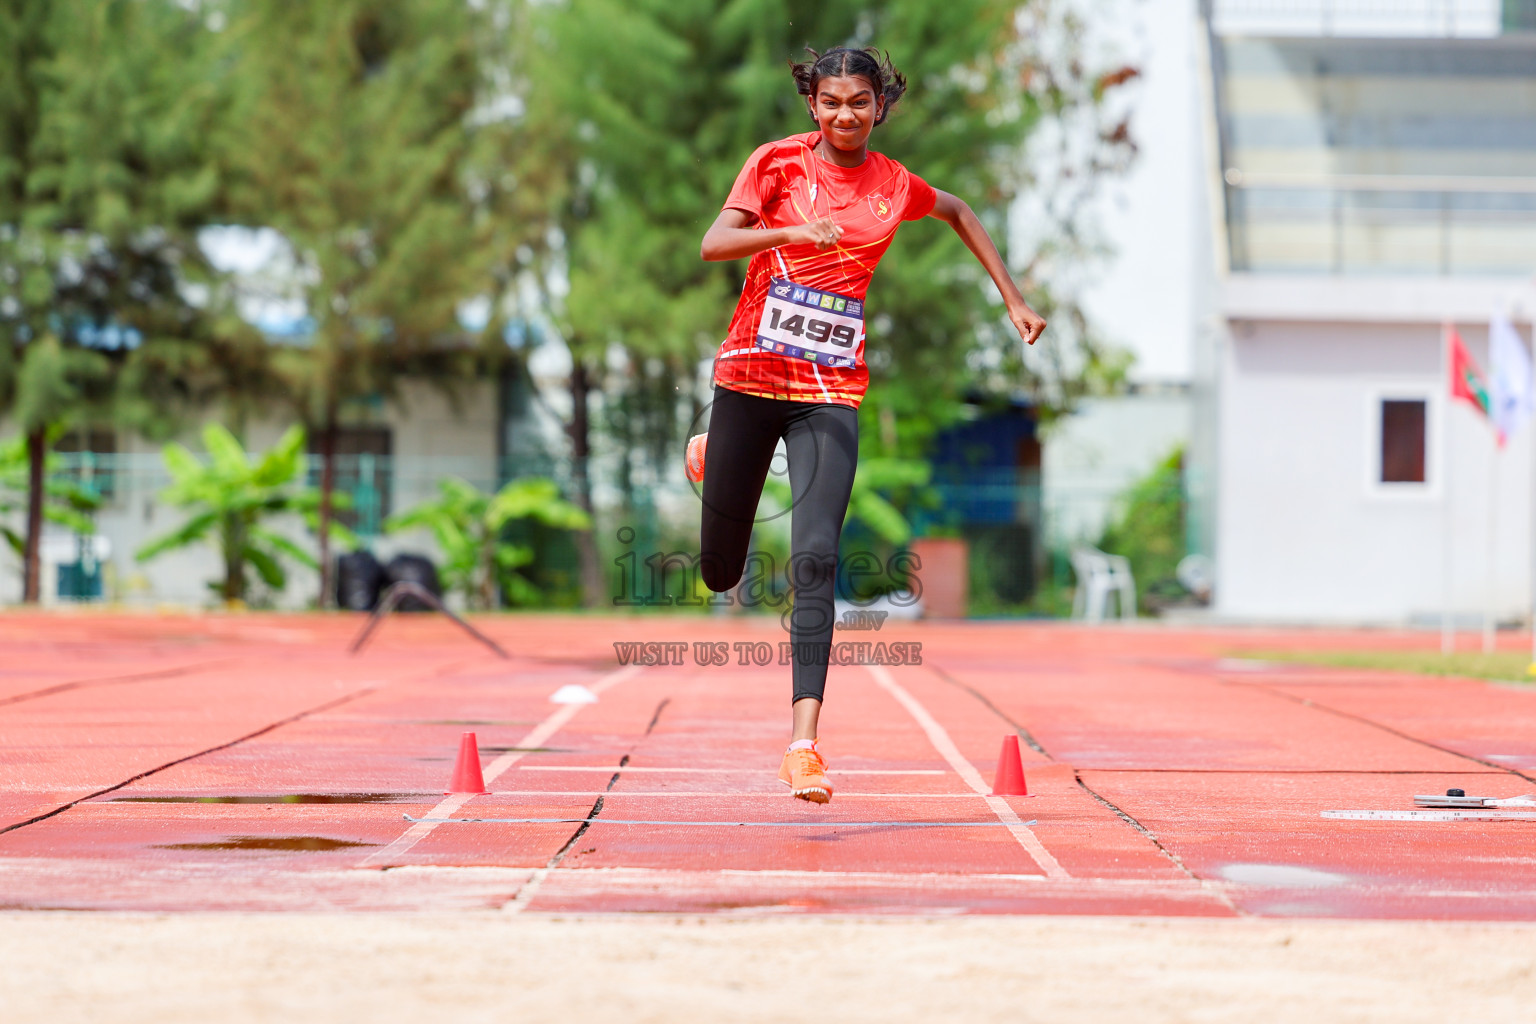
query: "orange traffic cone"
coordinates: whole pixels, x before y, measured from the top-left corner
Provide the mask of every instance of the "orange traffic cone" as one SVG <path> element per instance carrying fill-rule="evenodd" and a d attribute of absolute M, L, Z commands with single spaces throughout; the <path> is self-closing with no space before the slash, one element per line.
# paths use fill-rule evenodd
<path fill-rule="evenodd" d="M 472 732 L 464 732 L 462 736 L 457 759 L 447 794 L 484 794 L 488 792 L 485 787 L 481 768 L 476 735 Z"/>
<path fill-rule="evenodd" d="M 1018 735 L 1009 735 L 1004 738 L 1000 752 L 995 775 L 992 795 L 1007 796 L 1024 796 L 1028 795 L 1021 759 Z"/>

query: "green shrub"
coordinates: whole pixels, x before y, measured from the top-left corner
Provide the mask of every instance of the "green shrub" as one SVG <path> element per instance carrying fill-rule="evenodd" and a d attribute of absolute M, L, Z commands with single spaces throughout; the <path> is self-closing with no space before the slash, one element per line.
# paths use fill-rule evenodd
<path fill-rule="evenodd" d="M 1186 502 L 1183 478 L 1183 449 L 1181 445 L 1158 464 L 1151 473 L 1128 489 L 1117 501 L 1119 512 L 1106 528 L 1098 543 L 1100 550 L 1129 558 L 1136 581 L 1140 609 L 1148 612 L 1155 606 L 1159 595 L 1181 591 L 1175 576 L 1177 565 L 1186 553 L 1185 526 Z"/>
<path fill-rule="evenodd" d="M 450 477 L 439 482 L 440 496 L 390 517 L 385 523 L 386 533 L 419 527 L 431 530 L 444 557 L 443 574 L 445 586 L 461 591 L 470 609 L 491 610 L 504 600 L 515 606 L 543 605 L 548 597 L 522 570 L 536 562 L 536 550 L 530 543 L 516 543 L 508 537 L 508 528 L 523 519 L 561 530 L 590 530 L 591 518 L 579 507 L 561 498 L 556 483 L 546 478 L 528 477 L 512 480 L 492 495 L 462 480 Z"/>

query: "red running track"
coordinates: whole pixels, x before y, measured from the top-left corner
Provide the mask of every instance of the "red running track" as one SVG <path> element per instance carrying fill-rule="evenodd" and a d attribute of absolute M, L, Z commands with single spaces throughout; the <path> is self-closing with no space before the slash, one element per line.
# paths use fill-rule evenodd
<path fill-rule="evenodd" d="M 775 777 L 787 730 L 788 668 L 684 665 L 619 666 L 615 641 L 778 641 L 776 620 L 528 615 L 479 621 L 514 657 L 503 662 L 437 618 L 395 617 L 359 657 L 344 653 L 362 623 L 350 616 L 9 614 L 0 618 L 0 907 L 45 909 L 254 910 L 502 908 L 509 912 L 828 913 L 883 914 L 1031 913 L 1536 920 L 1536 821 L 1367 821 L 1324 818 L 1327 809 L 1411 810 L 1413 795 L 1452 788 L 1501 799 L 1536 793 L 1536 690 L 1470 681 L 1232 661 L 1233 650 L 1430 642 L 1420 637 L 1080 628 L 1022 623 L 887 624 L 880 633 L 839 635 L 922 644 L 922 665 L 833 667 L 821 741 L 839 790 L 826 808 L 793 801 Z M 462 731 L 478 733 L 490 795 L 446 798 L 442 793 Z M 1030 798 L 986 797 L 1002 737 L 1022 735 Z M 595 705 L 552 705 L 549 695 L 572 682 L 600 692 Z"/>

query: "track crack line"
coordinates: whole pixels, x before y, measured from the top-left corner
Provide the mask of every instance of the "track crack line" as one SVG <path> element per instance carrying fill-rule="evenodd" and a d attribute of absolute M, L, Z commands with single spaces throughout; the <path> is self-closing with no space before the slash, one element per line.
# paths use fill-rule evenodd
<path fill-rule="evenodd" d="M 376 691 L 378 687 L 369 687 L 302 711 L 232 740 L 176 759 L 139 773 L 121 782 L 85 795 L 45 813 L 0 829 L 0 835 L 49 819 L 85 802 L 122 788 L 173 767 L 206 755 L 233 747 L 315 714 L 337 707 Z"/>
<path fill-rule="evenodd" d="M 506 912 L 515 914 L 524 912 L 543 885 L 550 873 L 554 871 L 602 812 L 606 794 L 612 791 L 639 744 L 638 740 L 622 758 L 604 790 L 604 794 L 598 796 L 588 814 L 565 844 L 553 855 L 543 868 L 537 869 L 522 886 L 514 897 L 504 908 Z M 649 736 L 672 699 L 666 696 L 658 704 L 642 736 Z"/>
<path fill-rule="evenodd" d="M 1219 888 L 1213 888 L 1185 865 L 1180 857 L 1162 843 L 1157 836 L 1137 819 L 1087 785 L 1079 769 L 1073 766 L 1074 781 L 1092 798 L 1111 811 L 1148 841 L 1181 872 L 1189 879 L 1204 888 L 1212 888 L 1220 901 L 1236 914 L 1245 915 Z M 1004 712 L 980 690 L 955 678 L 938 666 L 928 666 L 940 677 L 971 695 L 1018 732 L 1020 738 L 1039 754 L 1059 764 L 1032 735 L 1025 726 Z M 1118 769 L 1103 769 L 1110 772 Z M 1135 769 L 1122 769 L 1129 772 Z"/>
<path fill-rule="evenodd" d="M 969 693 L 997 716 L 1015 729 L 1021 740 L 1034 751 L 1051 760 L 1055 760 L 1036 739 L 1027 728 L 1003 711 L 981 691 L 956 679 L 937 665 L 928 665 L 934 673 L 952 685 Z"/>
<path fill-rule="evenodd" d="M 1211 890 L 1221 902 L 1239 916 L 1250 916 L 1235 904 L 1219 886 L 1211 885 L 1187 866 L 1177 854 L 1163 844 L 1154 833 L 1136 818 L 1096 791 L 1085 782 L 1078 771 L 1074 770 L 1074 777 L 1078 785 L 1095 800 L 1110 810 L 1139 833 L 1188 878 L 1202 887 Z"/>
<path fill-rule="evenodd" d="M 1397 737 L 1449 755 L 1471 761 L 1500 772 L 1514 775 L 1531 783 L 1536 783 L 1536 778 L 1516 769 L 1438 744 L 1361 715 L 1339 709 L 1312 699 L 1292 694 L 1263 683 L 1245 683 L 1239 684 L 1303 706 L 1313 708 L 1350 720 L 1364 724 Z"/>
<path fill-rule="evenodd" d="M 671 697 L 665 697 L 658 705 L 644 732 L 646 736 L 650 735 L 660 720 L 664 711 L 670 703 Z M 621 764 L 627 762 L 628 755 Z"/>
<path fill-rule="evenodd" d="M 0 699 L 0 707 L 6 706 L 80 689 L 129 684 L 171 678 L 191 674 L 239 660 L 234 658 L 225 658 L 178 668 L 125 675 L 72 681 Z"/>
<path fill-rule="evenodd" d="M 483 780 L 488 787 L 533 749 L 539 747 L 566 726 L 587 704 L 564 704 L 542 721 L 513 746 L 483 768 Z M 361 869 L 389 870 L 437 827 L 437 822 L 429 820 L 415 822 L 393 842 L 364 859 L 357 867 Z M 450 817 L 478 794 L 468 793 L 448 793 L 427 815 L 428 819 Z M 599 695 L 642 671 L 642 666 L 630 665 L 608 674 L 588 687 L 594 695 Z"/>
<path fill-rule="evenodd" d="M 623 768 L 631 757 L 627 754 L 620 759 L 618 770 L 614 772 L 603 794 L 598 796 L 589 812 L 566 842 L 549 860 L 541 871 L 545 874 L 555 869 L 586 832 L 602 812 L 606 793 L 611 791 L 621 776 Z M 524 899 L 524 893 L 529 887 L 525 884 L 524 890 L 519 892 L 517 899 L 523 899 L 525 904 L 531 895 Z"/>

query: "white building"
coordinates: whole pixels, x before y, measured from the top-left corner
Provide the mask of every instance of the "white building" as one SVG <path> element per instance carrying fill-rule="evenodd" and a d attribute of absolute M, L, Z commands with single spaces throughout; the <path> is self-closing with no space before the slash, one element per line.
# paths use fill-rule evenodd
<path fill-rule="evenodd" d="M 1536 303 L 1536 37 L 1530 8 L 1479 1 L 1310 0 L 1304 3 L 1215 0 L 1196 27 L 1204 66 L 1212 274 L 1195 345 L 1196 428 L 1190 481 L 1208 522 L 1202 542 L 1215 557 L 1217 612 L 1237 619 L 1401 622 L 1437 618 L 1448 602 L 1462 618 L 1490 609 L 1505 620 L 1529 613 L 1532 585 L 1533 429 L 1529 424 L 1500 451 L 1486 420 L 1448 397 L 1441 333 L 1450 321 L 1486 370 L 1489 316 L 1509 314 L 1528 341 Z"/>

